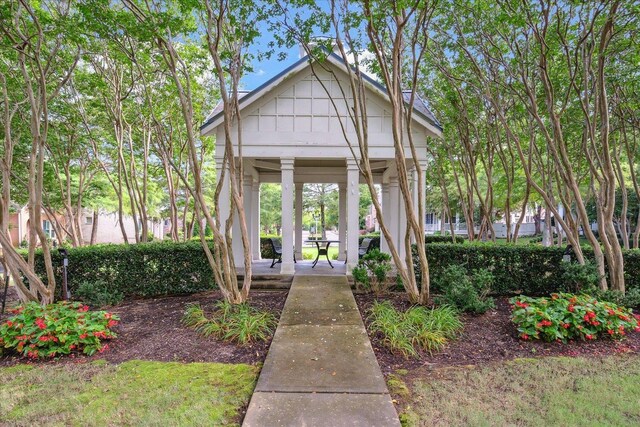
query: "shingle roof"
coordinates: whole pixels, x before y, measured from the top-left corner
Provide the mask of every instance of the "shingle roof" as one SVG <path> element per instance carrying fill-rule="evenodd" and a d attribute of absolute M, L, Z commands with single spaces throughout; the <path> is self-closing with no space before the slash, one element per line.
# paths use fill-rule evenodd
<path fill-rule="evenodd" d="M 251 91 L 240 91 L 238 92 L 240 106 L 259 93 L 287 74 L 309 60 L 308 54 L 276 75 L 263 84 Z M 418 94 L 416 94 L 414 105 L 414 112 L 423 117 L 428 122 L 441 131 L 443 129 L 441 125 L 429 108 L 426 101 Z M 223 112 L 223 106 L 221 101 L 214 108 L 200 128 L 201 131 L 210 124 L 214 122 L 222 116 Z M 375 86 L 384 93 L 387 93 L 386 87 L 379 82 L 364 73 L 362 75 L 367 82 Z M 330 55 L 344 65 L 347 65 L 341 57 L 334 53 L 330 53 Z M 404 100 L 408 105 L 411 91 L 403 91 Z"/>

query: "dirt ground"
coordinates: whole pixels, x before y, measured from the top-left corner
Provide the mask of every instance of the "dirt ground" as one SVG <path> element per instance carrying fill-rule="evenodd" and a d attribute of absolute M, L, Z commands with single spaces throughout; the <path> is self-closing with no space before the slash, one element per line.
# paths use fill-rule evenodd
<path fill-rule="evenodd" d="M 97 358 L 116 363 L 134 359 L 161 361 L 240 363 L 252 364 L 264 361 L 270 342 L 255 343 L 244 346 L 221 342 L 211 338 L 205 338 L 180 323 L 187 304 L 197 302 L 201 303 L 205 311 L 212 308 L 213 304 L 222 298 L 218 290 L 186 296 L 178 296 L 131 300 L 106 310 L 120 316 L 121 322 L 113 329 L 119 337 L 109 342 L 109 350 L 91 357 L 79 356 L 61 358 L 59 362 L 63 361 L 86 362 Z M 268 310 L 279 316 L 287 296 L 287 291 L 252 291 L 250 303 L 255 307 Z M 0 358 L 0 366 L 24 362 L 27 360 L 13 355 Z M 57 363 L 54 361 L 37 363 Z"/>
<path fill-rule="evenodd" d="M 563 356 L 597 356 L 629 352 L 640 353 L 640 333 L 629 333 L 625 340 L 600 339 L 593 341 L 571 341 L 565 344 L 556 342 L 548 343 L 540 341 L 524 341 L 518 338 L 516 329 L 510 318 L 510 307 L 507 298 L 497 298 L 495 308 L 481 315 L 463 315 L 464 330 L 459 337 L 451 341 L 443 351 L 434 354 L 422 353 L 420 357 L 407 359 L 400 355 L 393 354 L 382 345 L 382 337 L 378 334 L 370 334 L 371 342 L 383 372 L 387 374 L 400 369 L 414 370 L 419 368 L 426 369 L 434 369 L 451 366 L 475 365 L 526 357 Z M 356 294 L 356 301 L 366 323 L 366 313 L 376 298 L 370 294 Z M 407 308 L 409 305 L 403 293 L 393 293 L 381 298 L 391 300 L 395 306 Z"/>

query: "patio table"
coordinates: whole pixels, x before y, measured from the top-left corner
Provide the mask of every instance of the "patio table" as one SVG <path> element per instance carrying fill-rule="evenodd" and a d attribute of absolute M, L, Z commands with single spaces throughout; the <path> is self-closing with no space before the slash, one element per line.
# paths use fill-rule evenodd
<path fill-rule="evenodd" d="M 329 246 L 330 248 L 331 243 L 339 243 L 339 240 L 306 240 L 305 243 L 315 243 L 318 251 L 317 255 L 313 263 L 312 268 L 314 268 L 318 262 L 320 256 L 324 255 L 332 269 L 334 268 L 328 256 Z M 327 245 L 321 248 L 321 242 L 323 245 Z"/>

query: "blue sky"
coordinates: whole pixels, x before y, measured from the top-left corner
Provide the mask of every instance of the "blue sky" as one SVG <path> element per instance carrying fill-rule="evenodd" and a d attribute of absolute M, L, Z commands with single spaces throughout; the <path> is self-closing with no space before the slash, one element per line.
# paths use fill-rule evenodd
<path fill-rule="evenodd" d="M 253 90 L 276 75 L 299 59 L 299 47 L 296 45 L 289 49 L 285 47 L 280 48 L 276 47 L 274 52 L 270 59 L 254 60 L 252 64 L 254 71 L 245 75 L 241 80 L 242 88 L 246 90 Z M 249 49 L 251 53 L 256 54 L 261 51 L 265 51 L 269 49 L 268 44 L 275 41 L 272 32 L 271 25 L 275 26 L 279 32 L 280 27 L 277 21 L 283 17 L 274 17 L 271 22 L 262 22 L 258 25 L 262 29 L 262 34 L 254 45 Z M 311 8 L 306 9 L 302 9 L 289 5 L 289 19 L 296 15 L 304 19 L 313 13 Z M 329 6 L 327 0 L 316 0 L 316 6 L 324 10 L 328 11 Z M 279 53 L 286 53 L 286 59 L 279 61 Z M 319 32 L 313 36 L 327 36 Z"/>
<path fill-rule="evenodd" d="M 298 60 L 299 47 L 296 46 L 288 50 L 282 50 L 287 53 L 287 58 L 284 60 L 279 60 L 277 54 L 273 55 L 270 59 L 254 60 L 253 65 L 254 72 L 246 74 L 241 78 L 242 88 L 246 90 L 253 90 L 276 75 L 284 69 Z M 267 34 L 260 39 L 260 45 L 265 45 L 270 41 L 271 37 Z M 259 45 L 254 48 L 259 50 Z"/>

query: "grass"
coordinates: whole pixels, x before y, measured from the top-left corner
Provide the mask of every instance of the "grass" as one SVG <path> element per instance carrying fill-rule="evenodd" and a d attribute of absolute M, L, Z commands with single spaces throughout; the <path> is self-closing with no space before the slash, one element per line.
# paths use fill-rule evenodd
<path fill-rule="evenodd" d="M 370 322 L 369 326 L 372 331 L 381 333 L 383 337 L 383 344 L 394 353 L 399 353 L 406 357 L 418 355 L 418 350 L 425 350 L 431 352 L 440 350 L 444 347 L 448 340 L 456 336 L 463 326 L 454 308 L 446 306 L 430 309 L 419 306 L 414 306 L 405 311 L 396 310 L 388 300 L 381 303 L 376 301 L 372 307 L 368 318 Z"/>
<path fill-rule="evenodd" d="M 600 425 L 635 426 L 640 425 L 640 355 L 619 355 L 599 359 L 589 358 L 561 358 L 523 359 L 489 365 L 481 368 L 451 368 L 435 371 L 428 377 L 414 383 L 414 407 L 405 414 L 406 425 L 477 426 L 511 425 L 534 426 L 560 425 L 565 426 Z"/>
<path fill-rule="evenodd" d="M 236 342 L 243 345 L 251 342 L 267 340 L 273 333 L 277 325 L 277 319 L 271 312 L 255 309 L 246 303 L 234 305 L 224 301 L 219 301 L 214 312 L 208 318 L 199 303 L 188 304 L 182 322 L 188 327 L 192 327 L 197 331 L 205 336 L 211 336 L 224 341 Z"/>
<path fill-rule="evenodd" d="M 313 246 L 306 247 L 305 245 L 302 249 L 303 260 L 314 260 L 317 255 L 318 251 L 314 243 Z M 333 260 L 337 260 L 338 256 L 339 250 L 337 243 L 333 243 L 329 248 L 329 259 Z M 325 256 L 321 256 L 321 260 L 326 260 Z"/>
<path fill-rule="evenodd" d="M 14 425 L 135 425 L 139 426 L 180 425 L 238 425 L 240 409 L 249 401 L 257 376 L 257 367 L 239 364 L 195 363 L 186 364 L 170 362 L 129 361 L 118 365 L 111 365 L 101 360 L 88 364 L 42 365 L 38 366 L 20 365 L 12 367 L 0 368 L 0 420 Z"/>

